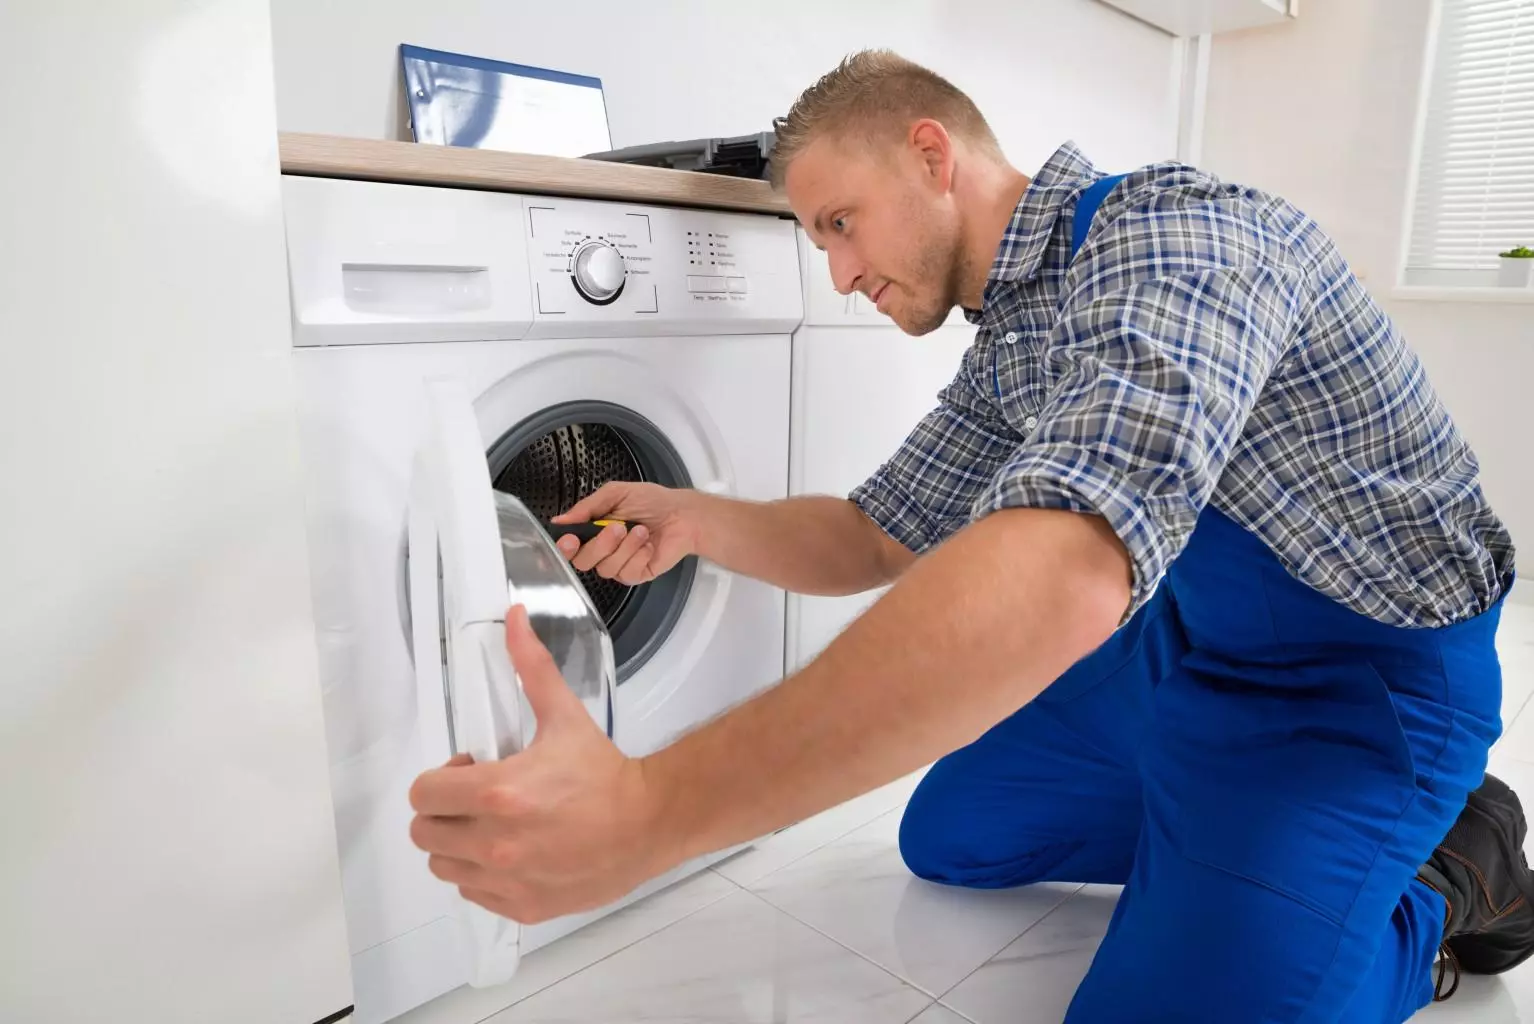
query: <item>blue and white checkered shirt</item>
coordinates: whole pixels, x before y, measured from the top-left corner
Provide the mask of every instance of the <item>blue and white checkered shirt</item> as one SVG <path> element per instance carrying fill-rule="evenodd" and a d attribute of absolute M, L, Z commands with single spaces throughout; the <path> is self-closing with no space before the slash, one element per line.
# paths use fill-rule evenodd
<path fill-rule="evenodd" d="M 919 553 L 991 511 L 1014 507 L 1070 509 L 1102 515 L 1125 544 L 1134 565 L 1132 612 L 1146 602 L 1209 504 L 1261 538 L 1291 573 L 1334 600 L 1380 622 L 1411 627 L 1447 625 L 1485 611 L 1501 596 L 1513 569 L 1513 544 L 1482 493 L 1476 459 L 1432 389 L 1418 360 L 1318 225 L 1282 199 L 1170 162 L 1131 173 L 1104 199 L 1076 261 L 1069 261 L 1072 214 L 1081 191 L 1102 175 L 1069 143 L 1051 158 L 1022 196 L 1002 241 L 979 310 L 966 313 L 980 327 L 956 377 L 892 458 L 851 496 L 894 539 Z"/>

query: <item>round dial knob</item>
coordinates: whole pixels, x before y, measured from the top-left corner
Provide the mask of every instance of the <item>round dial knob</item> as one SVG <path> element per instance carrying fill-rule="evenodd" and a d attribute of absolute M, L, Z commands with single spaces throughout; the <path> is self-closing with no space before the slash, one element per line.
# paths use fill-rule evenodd
<path fill-rule="evenodd" d="M 575 254 L 572 276 L 577 290 L 589 301 L 596 304 L 606 304 L 616 299 L 621 292 L 625 281 L 625 265 L 621 254 L 610 244 L 599 241 L 592 241 L 582 244 Z"/>

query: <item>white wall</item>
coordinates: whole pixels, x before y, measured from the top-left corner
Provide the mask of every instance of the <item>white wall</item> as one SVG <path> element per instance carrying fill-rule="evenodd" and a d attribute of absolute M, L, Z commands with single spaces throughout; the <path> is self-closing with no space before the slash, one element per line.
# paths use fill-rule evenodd
<path fill-rule="evenodd" d="M 352 1003 L 316 665 L 292 390 L 268 11 L 265 0 L 142 0 L 109 6 L 83 0 L 5 0 L 0 6 L 6 82 L 27 101 L 9 103 L 0 185 L 0 577 L 0 1019 L 21 1024 L 311 1023 Z"/>
<path fill-rule="evenodd" d="M 1525 551 L 1534 553 L 1534 433 L 1527 414 L 1534 385 L 1534 306 L 1404 301 L 1389 298 L 1396 281 L 1431 0 L 1330 0 L 1302 5 L 1301 18 L 1287 26 L 1216 37 L 1212 49 L 1202 164 L 1216 173 L 1283 194 L 1313 215 L 1332 235 L 1424 359 L 1431 378 L 1480 457 L 1488 495 Z M 1519 599 L 1534 598 L 1534 589 L 1524 584 Z"/>
<path fill-rule="evenodd" d="M 746 3 L 694 0 L 589 0 L 580 4 L 470 0 L 273 0 L 280 128 L 371 138 L 405 138 L 398 47 L 405 43 L 597 76 L 603 80 L 614 146 L 758 132 L 786 110 L 798 93 L 853 49 L 885 45 L 940 72 L 973 95 L 1019 169 L 1032 172 L 1067 138 L 1073 138 L 1105 169 L 1175 156 L 1174 44 L 1171 38 L 1092 0 L 1039 0 L 1010 4 L 987 0 L 785 0 Z"/>

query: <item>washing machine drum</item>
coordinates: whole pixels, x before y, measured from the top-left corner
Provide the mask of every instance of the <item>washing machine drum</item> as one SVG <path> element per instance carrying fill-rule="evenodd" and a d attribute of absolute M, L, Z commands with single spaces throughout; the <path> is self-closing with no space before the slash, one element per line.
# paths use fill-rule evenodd
<path fill-rule="evenodd" d="M 615 481 L 648 481 L 670 487 L 690 487 L 688 474 L 672 443 L 649 420 L 621 406 L 596 402 L 567 404 L 545 410 L 506 431 L 488 454 L 495 489 L 516 496 L 538 519 L 552 519 L 607 483 Z M 689 559 L 652 582 L 630 587 L 587 570 L 578 576 L 606 624 L 612 637 L 620 685 L 657 651 L 676 624 L 695 576 L 695 560 Z"/>

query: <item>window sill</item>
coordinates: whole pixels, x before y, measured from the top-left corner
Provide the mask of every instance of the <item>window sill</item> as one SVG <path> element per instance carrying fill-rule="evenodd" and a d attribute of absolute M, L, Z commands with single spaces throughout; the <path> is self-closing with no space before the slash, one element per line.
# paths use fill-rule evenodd
<path fill-rule="evenodd" d="M 1399 286 L 1388 292 L 1391 299 L 1402 301 L 1453 303 L 1534 304 L 1534 288 L 1494 287 L 1451 287 Z"/>

